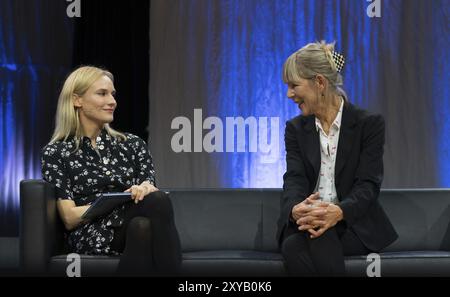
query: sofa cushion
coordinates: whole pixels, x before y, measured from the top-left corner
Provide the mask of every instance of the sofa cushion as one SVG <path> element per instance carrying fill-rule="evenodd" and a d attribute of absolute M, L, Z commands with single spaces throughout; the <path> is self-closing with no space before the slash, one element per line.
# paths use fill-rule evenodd
<path fill-rule="evenodd" d="M 81 264 L 80 265 L 80 272 L 81 276 L 109 276 L 114 275 L 120 258 L 119 257 L 105 256 L 80 255 Z M 51 257 L 48 270 L 51 275 L 62 276 L 66 276 L 66 270 L 70 262 L 67 261 L 67 255 L 60 255 Z"/>
<path fill-rule="evenodd" d="M 281 254 L 277 253 L 258 252 L 254 251 L 226 250 L 227 251 L 220 250 L 216 251 L 208 251 L 183 253 L 183 261 L 181 274 L 187 276 L 277 276 L 285 274 Z M 100 256 L 80 255 L 81 265 L 81 276 L 109 276 L 114 274 L 119 261 L 119 257 Z M 51 258 L 50 265 L 50 275 L 66 276 L 66 269 L 70 263 L 66 259 L 67 255 L 59 255 Z"/>
<path fill-rule="evenodd" d="M 276 240 L 277 221 L 279 213 L 280 190 L 264 189 L 257 190 L 253 189 L 225 190 L 169 190 L 175 214 L 175 222 L 180 235 L 183 251 L 187 252 L 207 250 L 254 250 L 270 252 L 276 252 L 278 248 Z"/>
<path fill-rule="evenodd" d="M 397 240 L 383 251 L 402 251 L 437 250 L 450 251 L 450 189 L 404 189 L 392 190 L 382 190 L 380 196 L 380 201 L 383 207 L 395 228 L 399 236 Z"/>
<path fill-rule="evenodd" d="M 211 251 L 189 252 L 183 254 L 183 260 L 182 271 L 183 275 L 196 276 L 280 276 L 285 275 L 285 271 L 281 254 L 277 253 L 251 251 L 229 250 L 219 250 L 217 251 Z"/>

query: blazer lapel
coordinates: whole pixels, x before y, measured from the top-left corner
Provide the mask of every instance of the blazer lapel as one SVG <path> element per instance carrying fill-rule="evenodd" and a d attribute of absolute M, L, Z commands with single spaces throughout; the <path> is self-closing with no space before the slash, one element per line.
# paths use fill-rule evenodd
<path fill-rule="evenodd" d="M 356 121 L 356 113 L 352 105 L 349 103 L 344 105 L 342 117 L 341 128 L 339 136 L 338 147 L 335 168 L 335 179 L 339 181 L 339 175 L 345 165 L 351 151 L 352 146 L 354 139 L 354 129 Z"/>
<path fill-rule="evenodd" d="M 300 145 L 304 147 L 307 160 L 309 161 L 312 166 L 314 170 L 314 177 L 317 179 L 320 169 L 320 140 L 319 135 L 316 129 L 314 116 L 311 116 L 303 118 L 303 126 L 304 134 L 300 139 L 304 140 L 304 144 L 300 143 Z"/>

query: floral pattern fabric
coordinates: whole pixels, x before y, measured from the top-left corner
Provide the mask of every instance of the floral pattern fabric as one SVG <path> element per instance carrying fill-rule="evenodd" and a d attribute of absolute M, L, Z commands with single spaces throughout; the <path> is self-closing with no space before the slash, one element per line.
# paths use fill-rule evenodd
<path fill-rule="evenodd" d="M 42 151 L 42 171 L 43 179 L 55 185 L 57 199 L 69 199 L 74 201 L 76 206 L 83 206 L 91 203 L 104 192 L 121 192 L 129 188 L 133 185 L 139 185 L 146 180 L 155 186 L 155 173 L 151 155 L 145 142 L 137 136 L 126 132 L 127 139 L 122 141 L 110 136 L 104 128 L 96 140 L 96 148 L 93 147 L 89 138 L 85 137 L 81 139 L 79 149 L 76 150 L 76 144 L 74 138 L 63 141 L 57 141 L 44 147 Z M 122 226 L 125 209 L 131 204 L 125 204 L 114 210 L 106 216 L 81 225 L 67 233 L 67 243 L 72 251 L 81 254 L 119 254 L 111 249 L 110 244 L 114 237 L 114 228 Z"/>

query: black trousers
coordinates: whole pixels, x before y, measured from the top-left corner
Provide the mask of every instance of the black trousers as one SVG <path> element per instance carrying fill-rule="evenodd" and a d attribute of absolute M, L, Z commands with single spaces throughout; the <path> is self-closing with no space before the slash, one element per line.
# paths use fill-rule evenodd
<path fill-rule="evenodd" d="M 347 228 L 344 222 L 340 222 L 325 232 L 320 237 L 313 239 L 310 238 L 310 233 L 306 231 L 298 231 L 294 225 L 288 227 L 285 231 L 284 238 L 281 245 L 281 251 L 285 261 L 285 266 L 289 274 L 293 276 L 345 276 L 345 269 L 344 256 L 359 255 L 365 255 L 370 253 L 371 251 L 365 247 L 358 237 L 351 228 Z"/>
<path fill-rule="evenodd" d="M 136 204 L 134 203 L 128 207 L 125 213 L 124 223 L 121 227 L 116 229 L 113 241 L 111 245 L 112 249 L 122 253 L 118 267 L 117 273 L 121 276 L 159 276 L 178 275 L 181 263 L 181 248 L 178 233 L 174 221 L 173 210 L 171 202 L 168 195 L 161 191 L 156 191 L 146 196 L 143 200 Z"/>

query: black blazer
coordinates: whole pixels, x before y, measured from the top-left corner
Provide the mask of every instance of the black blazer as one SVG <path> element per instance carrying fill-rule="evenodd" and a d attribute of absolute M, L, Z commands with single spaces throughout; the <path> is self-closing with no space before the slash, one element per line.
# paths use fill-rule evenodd
<path fill-rule="evenodd" d="M 384 118 L 380 115 L 371 114 L 349 103 L 345 103 L 343 109 L 335 168 L 335 184 L 340 207 L 341 207 L 346 225 L 354 230 L 366 247 L 373 251 L 378 251 L 390 244 L 397 238 L 397 234 L 377 199 L 383 178 L 383 158 L 385 135 Z M 280 244 L 287 228 L 297 228 L 296 224 L 290 220 L 291 211 L 294 206 L 313 193 L 318 177 L 321 163 L 320 156 L 320 137 L 315 125 L 315 116 L 310 116 L 298 116 L 286 122 L 285 138 L 287 170 L 283 177 L 284 181 L 281 203 L 281 213 L 278 224 L 278 239 Z"/>

